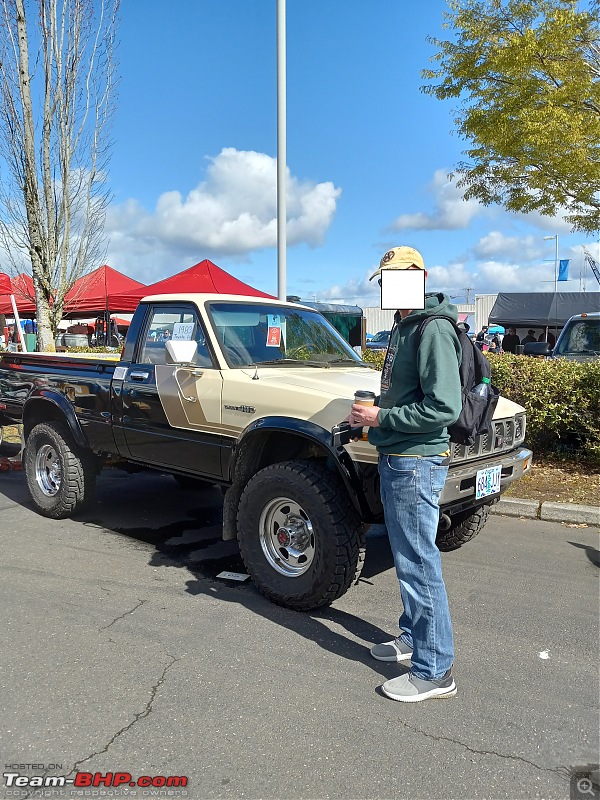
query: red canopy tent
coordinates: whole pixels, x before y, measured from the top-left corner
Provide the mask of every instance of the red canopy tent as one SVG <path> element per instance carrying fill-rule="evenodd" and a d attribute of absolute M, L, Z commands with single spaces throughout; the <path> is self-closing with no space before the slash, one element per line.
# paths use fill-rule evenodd
<path fill-rule="evenodd" d="M 11 279 L 12 289 L 19 314 L 35 314 L 36 309 L 35 298 L 35 292 L 32 278 L 24 272 Z M 10 298 L 6 297 L 0 297 L 0 313 L 13 316 L 13 310 Z M 0 296 L 4 293 L 0 291 Z"/>
<path fill-rule="evenodd" d="M 9 276 L 4 273 L 0 273 L 0 295 L 12 295 L 13 291 L 11 280 Z"/>
<path fill-rule="evenodd" d="M 80 315 L 87 316 L 116 308 L 113 298 L 132 290 L 139 290 L 147 294 L 146 287 L 140 282 L 130 278 L 107 265 L 104 265 L 94 271 L 79 278 L 73 285 L 65 297 L 64 313 L 69 316 Z"/>
<path fill-rule="evenodd" d="M 126 292 L 112 294 L 110 306 L 112 311 L 127 312 L 133 312 L 142 298 L 149 295 L 164 294 L 199 293 L 240 294 L 273 299 L 272 295 L 262 292 L 239 280 L 217 266 L 206 258 L 201 262 L 175 275 L 153 284 Z"/>

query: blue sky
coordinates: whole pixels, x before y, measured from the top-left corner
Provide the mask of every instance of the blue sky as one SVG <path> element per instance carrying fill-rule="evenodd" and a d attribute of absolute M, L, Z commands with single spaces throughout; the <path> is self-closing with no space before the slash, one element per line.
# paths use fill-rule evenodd
<path fill-rule="evenodd" d="M 553 290 L 555 243 L 542 237 L 559 234 L 559 258 L 571 258 L 570 281 L 559 288 L 579 291 L 583 243 L 598 257 L 598 245 L 589 237 L 570 233 L 563 220 L 511 215 L 502 210 L 465 202 L 447 177 L 466 145 L 453 133 L 453 104 L 422 94 L 420 73 L 436 50 L 425 39 L 441 35 L 445 0 L 431 0 L 418 4 L 403 0 L 287 0 L 287 160 L 289 170 L 287 292 L 307 299 L 331 300 L 377 306 L 378 294 L 368 280 L 386 249 L 399 244 L 413 245 L 423 253 L 430 277 L 428 288 L 446 291 L 460 303 L 480 292 Z M 122 3 L 118 53 L 120 78 L 109 179 L 114 196 L 107 219 L 107 263 L 147 284 L 209 258 L 237 277 L 265 291 L 277 293 L 276 204 L 276 0 L 131 0 Z M 588 267 L 585 281 L 588 291 L 598 287 Z"/>

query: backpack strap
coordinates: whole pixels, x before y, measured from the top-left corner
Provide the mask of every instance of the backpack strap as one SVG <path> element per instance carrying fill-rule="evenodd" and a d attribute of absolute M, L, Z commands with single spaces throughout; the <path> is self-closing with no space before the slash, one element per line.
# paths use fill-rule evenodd
<path fill-rule="evenodd" d="M 419 347 L 424 329 L 433 319 L 445 319 L 451 324 L 458 337 L 462 352 L 462 357 L 459 370 L 461 386 L 470 388 L 480 383 L 482 377 L 491 377 L 491 367 L 490 363 L 473 341 L 450 317 L 443 315 L 433 315 L 424 319 L 420 324 L 417 333 L 417 348 Z"/>
<path fill-rule="evenodd" d="M 424 330 L 431 321 L 440 319 L 447 320 L 452 326 L 459 337 L 460 342 L 460 335 L 465 333 L 457 325 L 453 319 L 445 315 L 432 315 L 423 319 L 419 325 L 417 333 L 417 348 L 419 347 Z"/>

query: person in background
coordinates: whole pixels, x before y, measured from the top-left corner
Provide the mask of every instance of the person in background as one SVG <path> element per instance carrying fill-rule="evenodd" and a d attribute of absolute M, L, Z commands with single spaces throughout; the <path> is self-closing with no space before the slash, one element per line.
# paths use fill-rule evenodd
<path fill-rule="evenodd" d="M 475 342 L 479 349 L 483 350 L 483 346 L 486 342 L 486 338 L 488 330 L 488 326 L 484 325 L 481 330 L 476 337 Z"/>
<path fill-rule="evenodd" d="M 537 341 L 535 337 L 535 332 L 533 329 L 529 329 L 527 333 L 527 336 L 522 340 L 521 344 L 535 343 Z"/>
<path fill-rule="evenodd" d="M 504 337 L 502 343 L 502 350 L 507 353 L 516 354 L 517 350 L 516 351 L 517 346 L 521 344 L 519 337 L 516 334 L 516 330 L 514 327 L 510 327 L 507 334 Z"/>
<path fill-rule="evenodd" d="M 546 332 L 542 332 L 538 338 L 537 342 L 547 342 L 550 348 L 553 349 L 555 345 L 556 341 L 555 336 L 549 331 L 546 337 Z"/>
<path fill-rule="evenodd" d="M 368 440 L 379 452 L 380 489 L 385 521 L 399 581 L 403 608 L 398 638 L 372 646 L 370 653 L 376 660 L 392 662 L 412 661 L 411 670 L 384 683 L 381 688 L 384 695 L 401 702 L 418 702 L 429 698 L 454 696 L 457 691 L 452 674 L 454 647 L 448 600 L 436 538 L 439 521 L 439 498 L 447 475 L 450 450 L 448 428 L 458 417 L 462 408 L 459 368 L 462 352 L 458 336 L 451 322 L 443 319 L 432 320 L 418 341 L 419 326 L 427 316 L 444 315 L 457 322 L 457 309 L 443 293 L 426 293 L 424 310 L 399 309 L 396 314 L 381 376 L 381 394 L 375 406 L 352 405 L 349 421 L 352 426 L 369 428 Z M 381 276 L 382 270 L 423 270 L 427 276 L 422 255 L 412 247 L 400 246 L 386 252 L 371 279 Z"/>

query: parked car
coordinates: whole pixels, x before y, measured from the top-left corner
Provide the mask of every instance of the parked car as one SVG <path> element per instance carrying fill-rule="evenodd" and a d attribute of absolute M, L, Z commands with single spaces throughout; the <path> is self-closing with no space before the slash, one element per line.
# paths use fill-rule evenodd
<path fill-rule="evenodd" d="M 366 343 L 366 347 L 371 350 L 386 350 L 388 346 L 391 332 L 392 331 L 386 330 L 380 331 L 376 334 L 368 341 Z"/>

